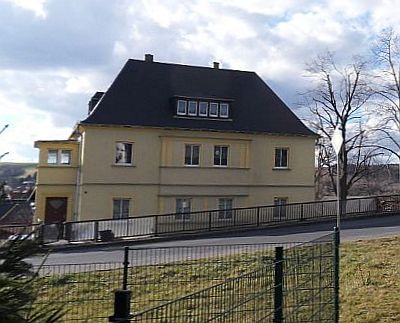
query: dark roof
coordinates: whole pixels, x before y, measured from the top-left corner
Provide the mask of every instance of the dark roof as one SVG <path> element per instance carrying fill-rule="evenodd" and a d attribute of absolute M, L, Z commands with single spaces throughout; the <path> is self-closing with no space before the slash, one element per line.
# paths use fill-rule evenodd
<path fill-rule="evenodd" d="M 81 124 L 91 124 L 123 125 L 211 130 L 235 132 L 255 132 L 281 134 L 293 134 L 311 136 L 316 135 L 304 125 L 285 104 L 263 81 L 256 73 L 241 71 L 142 61 L 129 59 L 123 68 L 94 110 Z M 176 117 L 173 99 L 179 96 L 193 98 L 225 99 L 230 101 L 230 120 L 220 120 L 185 118 Z"/>

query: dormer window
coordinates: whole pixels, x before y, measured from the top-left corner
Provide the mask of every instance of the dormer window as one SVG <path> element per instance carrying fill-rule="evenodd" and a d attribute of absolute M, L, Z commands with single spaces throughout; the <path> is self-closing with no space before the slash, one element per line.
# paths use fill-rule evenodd
<path fill-rule="evenodd" d="M 178 100 L 177 103 L 177 115 L 186 115 L 187 113 L 187 101 L 185 100 Z"/>
<path fill-rule="evenodd" d="M 209 116 L 212 117 L 218 117 L 218 103 L 214 102 L 212 102 L 210 103 Z"/>
<path fill-rule="evenodd" d="M 175 102 L 176 102 L 176 116 L 181 117 L 196 117 L 200 119 L 204 118 L 221 119 L 230 119 L 230 103 L 226 102 L 228 100 L 209 99 L 201 99 L 203 100 L 193 98 L 191 99 L 178 98 Z"/>
<path fill-rule="evenodd" d="M 199 116 L 206 117 L 208 116 L 208 102 L 199 102 Z"/>
<path fill-rule="evenodd" d="M 219 109 L 220 107 L 220 117 L 223 118 L 228 118 L 229 116 L 229 105 L 226 103 L 221 103 Z"/>
<path fill-rule="evenodd" d="M 188 110 L 188 115 L 191 116 L 196 116 L 197 114 L 197 101 L 189 101 Z"/>

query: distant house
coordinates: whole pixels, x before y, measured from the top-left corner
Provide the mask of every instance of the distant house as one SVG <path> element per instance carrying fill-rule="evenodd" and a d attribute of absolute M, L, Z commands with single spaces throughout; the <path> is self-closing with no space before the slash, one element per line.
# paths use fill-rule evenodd
<path fill-rule="evenodd" d="M 314 152 L 315 134 L 304 125 L 263 81 L 255 72 L 221 69 L 217 63 L 211 68 L 153 62 L 153 55 L 146 55 L 144 61 L 129 59 L 106 92 L 97 92 L 89 103 L 89 115 L 77 125 L 68 140 L 54 141 L 38 141 L 34 144 L 40 151 L 37 182 L 36 205 L 36 217 L 48 223 L 69 220 L 83 220 L 107 218 L 120 218 L 150 214 L 177 213 L 176 220 L 184 218 L 186 212 L 207 209 L 221 209 L 221 218 L 230 217 L 232 213 L 222 211 L 236 207 L 306 201 L 314 199 Z"/>

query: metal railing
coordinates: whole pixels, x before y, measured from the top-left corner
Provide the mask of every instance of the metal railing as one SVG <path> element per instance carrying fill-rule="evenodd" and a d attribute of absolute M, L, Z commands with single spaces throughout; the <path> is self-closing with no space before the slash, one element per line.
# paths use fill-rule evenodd
<path fill-rule="evenodd" d="M 126 302 L 132 313 L 126 312 L 129 317 L 119 317 L 120 321 L 141 322 L 314 322 L 336 322 L 338 308 L 335 302 L 338 291 L 337 267 L 339 259 L 337 251 L 338 242 L 333 233 L 305 243 L 210 245 L 187 247 L 144 248 L 134 248 L 126 247 L 120 262 L 41 266 L 39 272 L 37 306 L 49 303 L 62 305 L 65 312 L 62 322 L 107 322 L 120 305 L 113 298 L 114 291 L 122 287 L 129 297 Z"/>
<path fill-rule="evenodd" d="M 220 255 L 194 260 L 190 255 L 202 254 L 199 247 L 186 248 L 158 249 L 152 259 L 159 258 L 158 252 L 164 254 L 164 260 L 171 258 L 175 260 L 167 265 L 148 264 L 148 268 L 157 271 L 161 277 L 169 277 L 161 284 L 151 276 L 139 283 L 128 278 L 132 283 L 128 285 L 132 292 L 132 307 L 134 311 L 132 322 L 335 322 L 335 295 L 338 291 L 335 287 L 335 264 L 338 260 L 335 253 L 335 244 L 334 233 L 309 242 L 300 244 L 283 244 L 279 246 L 272 244 L 267 244 L 232 246 L 218 246 Z M 190 289 L 182 288 L 186 284 L 190 284 Z M 156 295 L 163 295 L 162 299 Z"/>
<path fill-rule="evenodd" d="M 39 236 L 43 243 L 48 243 L 63 239 L 69 242 L 107 240 L 126 238 L 160 236 L 186 233 L 209 232 L 221 230 L 230 230 L 261 227 L 283 223 L 289 223 L 322 219 L 336 216 L 336 200 L 297 203 L 282 205 L 272 205 L 243 208 L 236 208 L 228 210 L 211 210 L 178 214 L 174 213 L 168 214 L 141 216 L 122 219 L 105 219 L 69 222 L 54 224 L 44 224 L 40 226 Z M 400 195 L 393 195 L 389 196 L 376 196 L 346 199 L 343 217 L 385 214 L 400 212 Z M 3 228 L 0 226 L 0 233 Z"/>

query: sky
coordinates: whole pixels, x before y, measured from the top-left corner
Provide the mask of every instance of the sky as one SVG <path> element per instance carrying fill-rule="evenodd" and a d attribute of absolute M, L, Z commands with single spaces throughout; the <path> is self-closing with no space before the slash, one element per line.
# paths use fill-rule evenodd
<path fill-rule="evenodd" d="M 146 53 L 154 54 L 154 61 L 211 67 L 214 60 L 220 62 L 221 68 L 255 71 L 286 103 L 300 118 L 302 112 L 298 110 L 299 94 L 310 87 L 310 81 L 305 75 L 306 66 L 312 59 L 328 50 L 334 53 L 338 62 L 344 62 L 356 54 L 368 55 L 374 40 L 383 28 L 392 27 L 399 33 L 400 0 L 176 0 L 0 0 L 0 132 L 4 125 L 10 125 L 0 136 L 0 155 L 9 152 L 1 162 L 37 162 L 38 150 L 34 148 L 34 140 L 48 140 L 67 139 L 75 124 L 87 116 L 87 102 L 96 91 L 106 91 L 128 58 L 143 59 Z"/>

